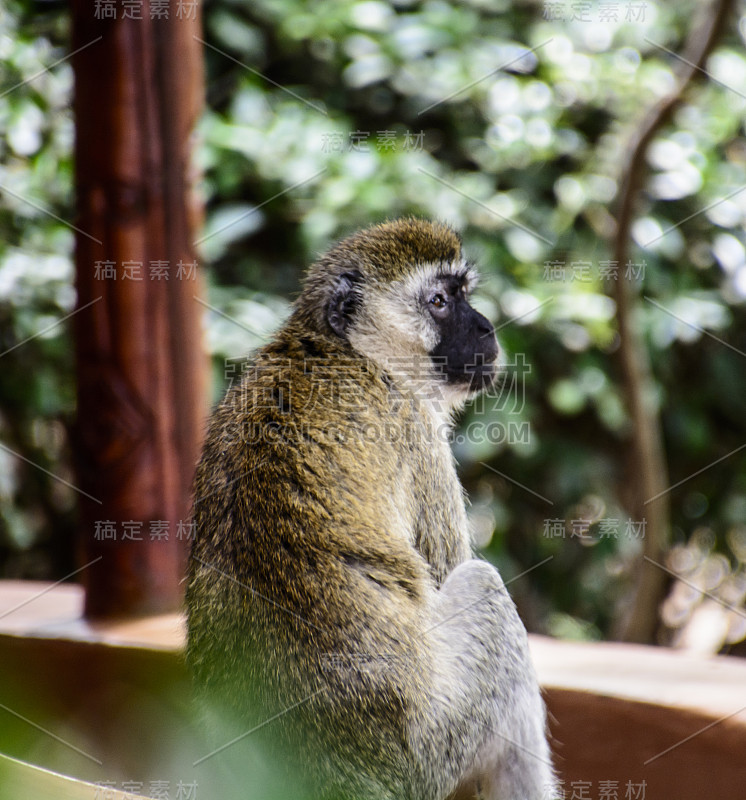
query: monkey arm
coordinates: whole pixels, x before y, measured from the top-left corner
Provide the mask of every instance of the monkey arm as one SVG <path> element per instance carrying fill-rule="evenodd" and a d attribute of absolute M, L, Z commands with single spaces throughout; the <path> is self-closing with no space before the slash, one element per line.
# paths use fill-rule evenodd
<path fill-rule="evenodd" d="M 484 561 L 470 560 L 461 564 L 450 574 L 435 598 L 432 610 L 433 624 L 428 632 L 434 663 L 432 731 L 433 753 L 441 752 L 451 731 L 460 731 L 454 747 L 465 770 L 460 774 L 464 782 L 475 781 L 485 800 L 546 800 L 553 797 L 554 779 L 545 731 L 545 711 L 530 657 L 525 629 L 497 570 Z"/>

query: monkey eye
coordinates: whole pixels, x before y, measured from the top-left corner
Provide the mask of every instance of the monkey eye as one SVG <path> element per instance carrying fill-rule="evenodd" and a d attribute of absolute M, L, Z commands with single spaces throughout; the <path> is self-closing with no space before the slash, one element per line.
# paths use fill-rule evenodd
<path fill-rule="evenodd" d="M 429 301 L 431 305 L 438 309 L 441 309 L 445 307 L 447 303 L 447 301 L 443 294 L 437 293 Z"/>

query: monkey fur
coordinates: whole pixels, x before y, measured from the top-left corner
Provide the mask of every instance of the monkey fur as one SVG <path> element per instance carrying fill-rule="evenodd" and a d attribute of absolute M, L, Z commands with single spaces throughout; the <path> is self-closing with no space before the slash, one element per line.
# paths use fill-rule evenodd
<path fill-rule="evenodd" d="M 490 800 L 551 800 L 554 783 L 545 731 L 545 711 L 528 652 L 526 632 L 496 569 L 472 557 L 463 495 L 448 442 L 452 411 L 494 380 L 498 350 L 492 325 L 467 303 L 476 275 L 462 257 L 460 238 L 446 225 L 406 218 L 379 225 L 342 240 L 312 267 L 289 319 L 269 343 L 255 354 L 242 380 L 231 387 L 213 415 L 196 475 L 194 509 L 196 535 L 188 573 L 188 660 L 198 687 L 234 720 L 236 732 L 253 731 L 287 762 L 312 797 L 438 800 L 467 785 Z"/>

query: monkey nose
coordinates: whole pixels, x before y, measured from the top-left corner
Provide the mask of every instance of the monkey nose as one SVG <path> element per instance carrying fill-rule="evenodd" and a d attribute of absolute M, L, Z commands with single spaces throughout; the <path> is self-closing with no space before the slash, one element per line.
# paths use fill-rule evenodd
<path fill-rule="evenodd" d="M 477 330 L 480 337 L 485 337 L 494 334 L 494 328 L 490 322 L 485 318 L 479 321 L 477 325 Z"/>

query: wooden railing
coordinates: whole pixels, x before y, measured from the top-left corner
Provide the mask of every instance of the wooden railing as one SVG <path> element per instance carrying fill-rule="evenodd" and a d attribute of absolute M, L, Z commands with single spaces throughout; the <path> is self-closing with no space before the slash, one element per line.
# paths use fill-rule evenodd
<path fill-rule="evenodd" d="M 115 790 L 131 795 L 208 799 L 197 790 L 202 776 L 196 763 L 206 751 L 190 713 L 190 685 L 181 654 L 184 641 L 183 618 L 177 614 L 118 622 L 92 623 L 82 620 L 82 591 L 76 586 L 0 581 L 0 754 L 75 778 L 72 782 L 6 759 L 0 759 L 0 798 L 80 798 L 109 800 Z M 575 643 L 533 636 L 531 643 L 537 670 L 545 691 L 557 768 L 569 799 L 600 800 L 741 800 L 746 799 L 746 662 L 735 658 L 700 656 L 658 648 L 604 643 Z M 8 785 L 27 789 L 8 794 Z"/>

